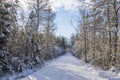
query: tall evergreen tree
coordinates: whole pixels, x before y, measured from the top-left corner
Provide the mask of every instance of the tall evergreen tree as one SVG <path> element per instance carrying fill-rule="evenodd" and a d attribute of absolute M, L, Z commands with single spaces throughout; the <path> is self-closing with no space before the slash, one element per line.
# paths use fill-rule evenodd
<path fill-rule="evenodd" d="M 1 70 L 1 71 L 8 70 L 9 70 L 9 61 L 10 57 L 9 59 L 10 56 L 7 44 L 10 31 L 10 28 L 11 24 L 10 26 L 11 21 L 10 16 L 10 11 L 9 10 L 12 5 L 10 4 L 5 0 L 0 0 L 0 64 L 1 68 L 0 66 Z"/>

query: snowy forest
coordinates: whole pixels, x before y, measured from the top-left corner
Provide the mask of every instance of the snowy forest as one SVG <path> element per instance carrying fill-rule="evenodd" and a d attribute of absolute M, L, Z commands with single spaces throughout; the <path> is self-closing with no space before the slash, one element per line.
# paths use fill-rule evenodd
<path fill-rule="evenodd" d="M 13 74 L 20 73 L 28 69 L 32 69 L 38 66 L 41 68 L 44 66 L 45 62 L 55 59 L 63 55 L 68 52 L 72 52 L 73 56 L 80 60 L 82 60 L 86 63 L 88 63 L 105 71 L 109 70 L 114 67 L 116 71 L 120 71 L 120 0 L 91 0 L 91 3 L 84 2 L 80 8 L 79 9 L 79 14 L 75 20 L 73 20 L 76 24 L 77 25 L 71 24 L 74 28 L 76 32 L 77 33 L 72 35 L 70 41 L 65 37 L 61 36 L 57 36 L 56 37 L 55 32 L 57 28 L 55 20 L 56 18 L 56 14 L 52 9 L 50 4 L 49 6 L 49 0 L 30 0 L 25 4 L 27 5 L 29 10 L 26 14 L 21 5 L 19 1 L 20 0 L 0 0 L 0 77 L 5 76 L 7 76 L 7 74 Z M 89 79 L 92 80 L 103 80 L 101 79 Z M 36 79 L 29 79 L 32 80 L 38 80 Z M 48 80 L 49 79 L 42 79 L 44 80 Z M 80 80 L 78 79 L 72 79 L 75 80 Z M 116 80 L 120 80 L 118 79 L 113 79 Z M 80 79 L 83 80 L 85 79 Z"/>
<path fill-rule="evenodd" d="M 78 49 L 76 51 L 77 56 L 80 57 L 82 56 L 83 60 L 88 63 L 92 63 L 92 64 L 105 70 L 109 70 L 110 68 L 114 66 L 115 67 L 118 69 L 120 69 L 120 38 L 119 40 L 120 34 L 119 35 L 120 29 L 120 0 L 93 0 L 93 3 L 95 4 L 87 4 L 90 5 L 90 8 L 87 8 L 85 7 L 79 10 L 79 14 L 80 14 L 79 18 L 76 20 L 77 24 L 78 27 L 76 28 L 77 34 L 72 36 L 72 45 L 73 43 L 75 48 L 76 46 Z M 83 5 L 85 5 L 84 3 Z"/>
<path fill-rule="evenodd" d="M 51 9 L 48 4 L 48 0 L 35 0 L 33 1 L 31 0 L 31 3 L 28 2 L 29 7 L 30 9 L 30 13 L 26 15 L 28 15 L 28 17 L 26 17 L 20 5 L 18 0 L 0 0 L 0 75 L 2 75 L 4 73 L 8 73 L 21 72 L 26 69 L 31 69 L 35 66 L 37 65 L 41 66 L 45 63 L 43 62 L 57 57 L 65 53 L 65 49 L 66 39 L 63 37 L 56 37 L 54 34 L 55 29 L 56 31 L 56 27 L 54 21 L 56 15 L 55 14 Z"/>

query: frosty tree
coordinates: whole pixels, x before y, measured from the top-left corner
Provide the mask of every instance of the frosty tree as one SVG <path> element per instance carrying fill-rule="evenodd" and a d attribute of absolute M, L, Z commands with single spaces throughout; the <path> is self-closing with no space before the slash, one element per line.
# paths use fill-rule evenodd
<path fill-rule="evenodd" d="M 9 70 L 9 65 L 8 67 L 9 61 L 9 54 L 10 56 L 9 51 L 7 45 L 7 43 L 10 31 L 10 24 L 11 20 L 9 16 L 10 16 L 10 13 L 9 9 L 11 6 L 12 5 L 6 2 L 8 1 L 4 0 L 1 0 L 0 3 L 0 67 L 1 71 L 8 70 Z"/>

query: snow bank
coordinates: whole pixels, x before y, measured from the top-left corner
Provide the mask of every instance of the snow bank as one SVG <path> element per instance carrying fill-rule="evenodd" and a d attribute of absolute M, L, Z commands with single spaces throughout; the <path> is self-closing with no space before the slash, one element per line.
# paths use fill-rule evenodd
<path fill-rule="evenodd" d="M 94 69 L 92 66 L 88 65 L 86 65 L 83 61 L 79 60 L 71 55 L 72 54 L 68 53 L 64 55 L 53 61 L 48 65 L 44 67 L 38 71 L 24 78 L 18 80 L 108 80 L 105 78 L 101 77 L 98 75 L 99 71 L 95 70 Z"/>
<path fill-rule="evenodd" d="M 41 69 L 37 69 L 37 71 L 33 73 L 31 72 L 28 72 L 30 71 L 23 73 L 25 74 L 30 73 L 32 73 L 32 74 L 26 77 L 22 76 L 23 77 L 25 78 L 17 79 L 18 80 L 120 80 L 120 73 L 117 75 L 116 73 L 109 71 L 104 71 L 97 69 L 91 65 L 89 64 L 84 63 L 83 61 L 78 59 L 71 55 L 71 53 L 66 53 L 66 54 L 56 59 L 50 61 Z M 7 80 L 17 80 L 13 78 L 15 77 L 12 77 Z M 19 78 L 20 78 L 19 76 L 24 74 L 19 74 L 18 77 Z M 3 79 L 6 80 L 8 79 Z"/>

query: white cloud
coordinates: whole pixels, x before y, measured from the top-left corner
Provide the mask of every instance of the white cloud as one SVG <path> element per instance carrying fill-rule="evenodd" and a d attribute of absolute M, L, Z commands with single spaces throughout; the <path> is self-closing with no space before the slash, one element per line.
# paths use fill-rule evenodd
<path fill-rule="evenodd" d="M 91 0 L 85 0 L 86 3 L 91 3 Z"/>
<path fill-rule="evenodd" d="M 89 4 L 93 3 L 90 1 L 92 0 L 80 0 L 82 1 L 78 0 L 49 0 L 51 7 L 53 10 L 54 11 L 60 10 L 58 9 L 60 8 L 64 8 L 66 10 L 76 10 L 81 7 L 82 9 L 83 6 L 87 6 L 88 8 Z M 23 7 L 26 11 L 28 6 L 26 3 L 26 0 L 19 0 L 21 4 L 22 8 Z M 30 2 L 30 0 L 27 0 L 27 2 Z M 84 3 L 85 3 L 85 4 L 84 5 Z M 87 3 L 87 4 L 86 5 L 86 3 Z"/>
<path fill-rule="evenodd" d="M 23 10 L 27 10 L 28 5 L 26 4 L 25 0 L 19 0 L 21 7 L 25 9 Z"/>
<path fill-rule="evenodd" d="M 77 9 L 79 5 L 80 5 L 79 0 L 50 0 L 50 4 L 53 10 L 55 11 L 60 8 L 65 8 L 65 10 L 73 10 Z"/>
<path fill-rule="evenodd" d="M 85 0 L 84 2 L 86 6 L 91 6 L 89 7 L 93 6 L 94 2 L 91 0 Z"/>

